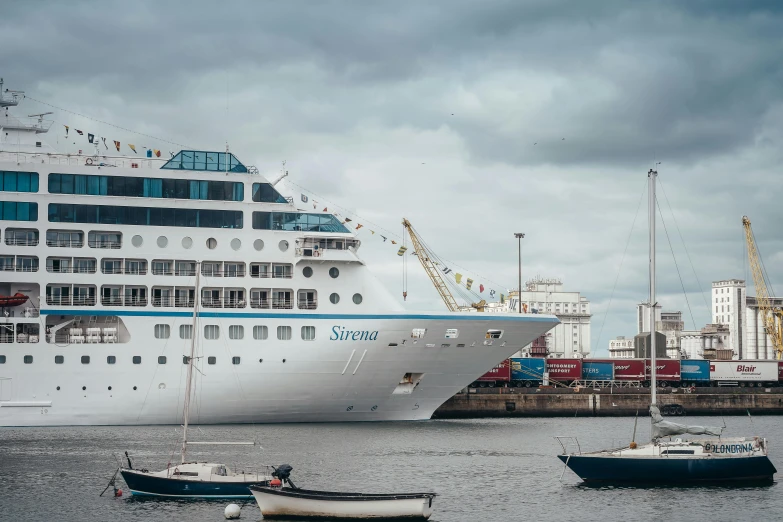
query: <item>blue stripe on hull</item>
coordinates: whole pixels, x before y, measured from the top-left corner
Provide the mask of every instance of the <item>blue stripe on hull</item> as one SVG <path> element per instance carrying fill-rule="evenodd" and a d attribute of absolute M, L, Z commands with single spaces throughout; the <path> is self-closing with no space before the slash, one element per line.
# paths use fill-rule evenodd
<path fill-rule="evenodd" d="M 664 484 L 683 483 L 728 482 L 737 480 L 748 481 L 772 480 L 772 476 L 777 471 L 767 456 L 723 458 L 668 458 L 664 457 L 644 458 L 627 458 L 572 455 L 569 459 L 566 454 L 557 456 L 561 460 L 585 482 L 630 483 L 649 483 Z"/>
<path fill-rule="evenodd" d="M 247 498 L 253 496 L 247 486 L 254 485 L 267 485 L 267 481 L 251 482 L 238 482 L 234 483 L 187 480 L 181 479 L 172 479 L 143 475 L 136 473 L 131 473 L 123 471 L 122 475 L 132 494 L 142 496 L 156 496 L 198 498 Z"/>

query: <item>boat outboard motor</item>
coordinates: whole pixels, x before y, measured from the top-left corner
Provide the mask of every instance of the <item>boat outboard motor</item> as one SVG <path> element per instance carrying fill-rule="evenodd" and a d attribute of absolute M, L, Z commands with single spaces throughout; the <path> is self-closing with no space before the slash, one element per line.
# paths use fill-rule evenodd
<path fill-rule="evenodd" d="M 290 479 L 290 475 L 292 471 L 293 467 L 287 464 L 283 464 L 274 469 L 272 476 L 279 479 L 283 482 L 287 482 L 291 488 L 296 489 L 297 488 Z"/>

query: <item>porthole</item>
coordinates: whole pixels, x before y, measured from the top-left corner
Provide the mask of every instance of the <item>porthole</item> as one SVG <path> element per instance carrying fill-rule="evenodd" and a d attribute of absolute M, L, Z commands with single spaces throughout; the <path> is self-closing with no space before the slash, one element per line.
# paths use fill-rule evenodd
<path fill-rule="evenodd" d="M 259 359 L 259 363 L 263 363 L 263 359 Z"/>
<path fill-rule="evenodd" d="M 281 240 L 279 243 L 279 249 L 284 252 L 288 250 L 289 246 L 289 245 L 288 241 L 284 240 Z"/>
<path fill-rule="evenodd" d="M 302 271 L 303 275 L 308 278 L 312 276 L 313 275 L 313 271 L 311 267 L 307 266 L 308 267 L 304 267 Z"/>
<path fill-rule="evenodd" d="M 183 248 L 188 249 L 192 248 L 193 242 L 192 238 L 188 237 L 184 237 L 181 242 Z"/>
<path fill-rule="evenodd" d="M 108 390 L 111 391 L 112 390 L 112 386 L 108 386 Z"/>
<path fill-rule="evenodd" d="M 216 248 L 217 246 L 217 240 L 214 238 L 208 238 L 206 242 L 206 244 L 207 248 L 211 250 Z"/>
<path fill-rule="evenodd" d="M 286 359 L 283 359 L 282 362 L 285 363 L 286 361 Z"/>
<path fill-rule="evenodd" d="M 241 247 L 241 240 L 237 238 L 235 238 L 231 240 L 230 245 L 233 250 L 238 251 Z"/>
<path fill-rule="evenodd" d="M 138 235 L 134 235 L 131 240 L 131 244 L 135 247 L 141 247 L 143 243 L 143 239 L 142 236 Z"/>
<path fill-rule="evenodd" d="M 60 386 L 57 386 L 56 389 L 58 392 L 60 390 Z"/>
<path fill-rule="evenodd" d="M 133 389 L 134 391 L 137 390 L 137 386 L 133 386 Z"/>
<path fill-rule="evenodd" d="M 83 386 L 82 389 L 84 391 L 86 391 L 86 386 Z"/>
<path fill-rule="evenodd" d="M 363 298 L 361 294 L 357 293 L 355 293 L 352 298 L 354 303 L 358 305 L 362 303 Z"/>
<path fill-rule="evenodd" d="M 159 236 L 157 239 L 157 244 L 160 248 L 164 248 L 168 245 L 168 240 L 166 236 Z"/>
<path fill-rule="evenodd" d="M 331 303 L 334 304 L 340 303 L 339 302 L 340 298 L 338 294 L 336 293 L 332 293 L 329 298 Z"/>
<path fill-rule="evenodd" d="M 256 239 L 253 244 L 255 250 L 260 251 L 264 248 L 264 244 L 263 240 L 259 239 Z"/>
<path fill-rule="evenodd" d="M 329 273 L 330 277 L 335 278 L 337 278 L 339 275 L 339 269 L 335 267 L 333 267 L 329 269 Z"/>

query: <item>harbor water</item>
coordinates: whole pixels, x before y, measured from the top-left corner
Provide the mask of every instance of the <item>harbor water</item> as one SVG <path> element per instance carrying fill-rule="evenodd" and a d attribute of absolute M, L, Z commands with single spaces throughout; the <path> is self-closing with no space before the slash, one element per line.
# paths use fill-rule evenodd
<path fill-rule="evenodd" d="M 375 492 L 437 491 L 433 520 L 442 522 L 544 520 L 610 521 L 615 520 L 686 520 L 691 521 L 778 520 L 783 518 L 783 496 L 779 480 L 768 486 L 653 487 L 633 488 L 580 486 L 578 478 L 564 468 L 555 456 L 562 450 L 553 435 L 578 436 L 583 451 L 628 443 L 633 430 L 633 418 L 565 418 L 543 418 L 436 420 L 423 422 L 385 423 L 206 426 L 192 430 L 192 440 L 239 441 L 258 440 L 259 446 L 193 446 L 188 454 L 194 459 L 223 462 L 240 470 L 257 468 L 265 464 L 292 464 L 294 483 L 305 488 Z M 130 497 L 120 478 L 123 497 L 99 496 L 126 449 L 131 455 L 135 467 L 162 469 L 178 460 L 179 427 L 0 428 L 0 520 L 92 521 L 221 520 L 228 501 L 165 501 Z M 770 439 L 770 456 L 778 470 L 783 470 L 783 417 L 727 417 L 727 436 L 759 434 Z M 261 520 L 260 512 L 252 501 L 242 508 L 242 520 Z M 649 434 L 649 418 L 640 418 L 637 440 L 645 440 Z M 697 417 L 693 423 L 722 425 L 722 418 Z"/>

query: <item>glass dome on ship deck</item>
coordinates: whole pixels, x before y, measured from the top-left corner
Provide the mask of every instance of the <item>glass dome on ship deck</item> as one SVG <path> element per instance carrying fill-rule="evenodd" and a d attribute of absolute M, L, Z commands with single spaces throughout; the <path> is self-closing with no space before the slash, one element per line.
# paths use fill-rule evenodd
<path fill-rule="evenodd" d="M 163 169 L 222 172 L 247 173 L 248 169 L 231 153 L 219 152 L 200 151 L 182 150 L 160 168 Z"/>

